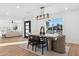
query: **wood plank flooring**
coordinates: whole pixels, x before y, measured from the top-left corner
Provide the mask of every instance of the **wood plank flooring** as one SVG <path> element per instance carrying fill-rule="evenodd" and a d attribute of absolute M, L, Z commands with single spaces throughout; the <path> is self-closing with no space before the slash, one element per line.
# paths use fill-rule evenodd
<path fill-rule="evenodd" d="M 17 46 L 19 45 L 14 45 L 10 46 L 0 47 L 0 56 L 38 56 L 26 50 L 19 47 Z"/>
<path fill-rule="evenodd" d="M 16 44 L 14 45 L 4 46 L 0 46 L 0 56 L 37 56 L 37 55 L 24 49 L 18 46 L 21 44 Z M 20 42 L 28 40 L 22 37 L 13 37 L 11 38 L 0 38 L 0 45 L 3 44 L 7 43 Z"/>
<path fill-rule="evenodd" d="M 0 56 L 35 56 L 37 55 L 24 49 L 20 47 L 18 46 L 20 45 L 9 45 L 11 46 L 7 46 L 1 47 L 0 45 Z M 0 44 L 5 43 L 17 42 L 21 41 L 25 41 L 28 40 L 21 37 L 14 37 L 12 38 L 0 38 Z M 79 56 L 79 45 L 75 44 L 66 44 L 70 46 L 71 46 L 69 50 L 69 51 L 68 55 L 71 56 Z"/>
<path fill-rule="evenodd" d="M 25 41 L 28 40 L 22 37 L 13 37 L 11 38 L 0 38 L 0 45 L 2 43 L 6 43 L 17 42 L 21 41 Z"/>
<path fill-rule="evenodd" d="M 79 56 L 79 45 L 75 44 L 72 44 L 69 52 L 69 56 Z"/>

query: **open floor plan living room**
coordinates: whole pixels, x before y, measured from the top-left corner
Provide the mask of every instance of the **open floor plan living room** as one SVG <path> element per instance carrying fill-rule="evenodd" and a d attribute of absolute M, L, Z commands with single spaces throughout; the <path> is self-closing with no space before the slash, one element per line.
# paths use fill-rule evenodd
<path fill-rule="evenodd" d="M 0 3 L 0 56 L 79 56 L 79 28 L 78 24 L 79 20 L 79 3 Z"/>

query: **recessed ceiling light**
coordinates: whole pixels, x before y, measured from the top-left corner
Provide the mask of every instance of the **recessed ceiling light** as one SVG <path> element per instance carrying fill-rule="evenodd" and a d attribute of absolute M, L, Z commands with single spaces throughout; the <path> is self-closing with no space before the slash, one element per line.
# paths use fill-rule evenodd
<path fill-rule="evenodd" d="M 66 10 L 68 10 L 67 6 L 65 9 Z"/>
<path fill-rule="evenodd" d="M 19 4 L 17 7 L 16 5 L 16 8 L 20 8 Z"/>

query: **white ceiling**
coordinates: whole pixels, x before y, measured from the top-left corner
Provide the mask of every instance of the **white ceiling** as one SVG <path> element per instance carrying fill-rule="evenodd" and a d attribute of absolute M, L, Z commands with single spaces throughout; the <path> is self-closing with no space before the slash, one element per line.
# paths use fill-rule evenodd
<path fill-rule="evenodd" d="M 0 3 L 0 16 L 4 16 L 2 17 L 6 16 L 4 17 L 8 16 L 11 17 L 9 16 L 14 17 L 21 17 L 19 18 L 27 17 L 25 18 L 33 16 L 38 15 L 41 13 L 40 8 L 42 6 L 46 7 L 45 8 L 45 13 L 52 13 L 64 11 L 69 10 L 71 10 L 79 7 L 79 4 L 77 3 Z"/>

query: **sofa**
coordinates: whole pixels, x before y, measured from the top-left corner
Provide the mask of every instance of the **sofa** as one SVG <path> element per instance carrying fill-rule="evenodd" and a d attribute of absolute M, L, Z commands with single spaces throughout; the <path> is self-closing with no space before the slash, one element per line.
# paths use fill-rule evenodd
<path fill-rule="evenodd" d="M 18 32 L 9 32 L 5 33 L 4 37 L 14 37 L 23 36 Z"/>

